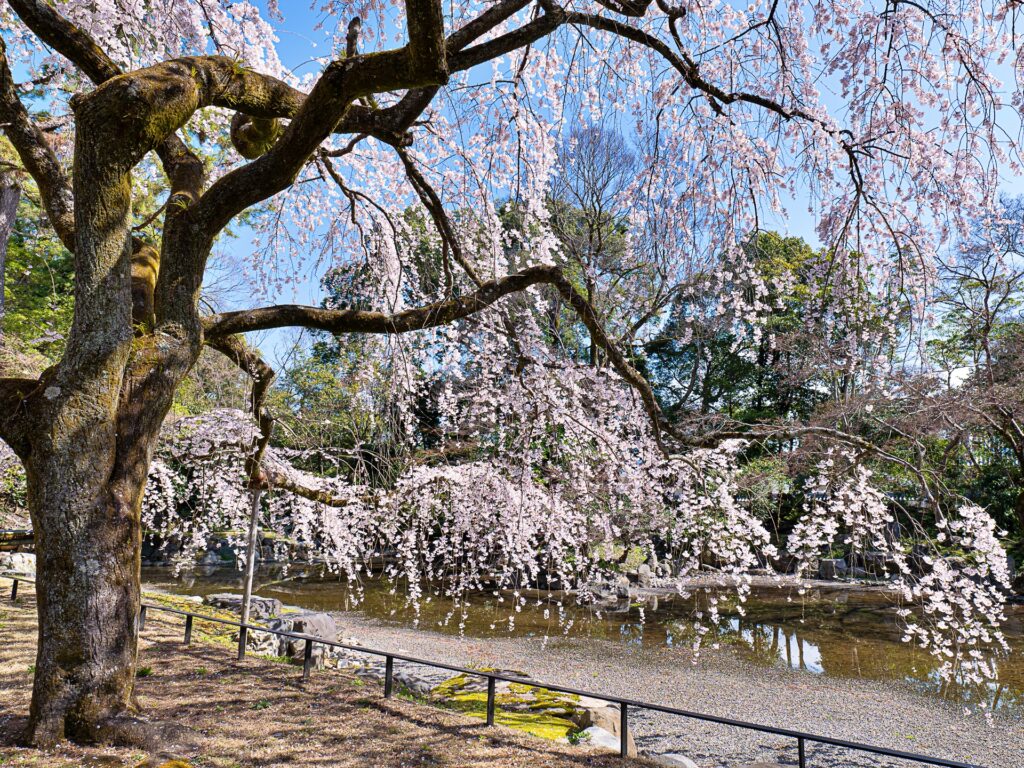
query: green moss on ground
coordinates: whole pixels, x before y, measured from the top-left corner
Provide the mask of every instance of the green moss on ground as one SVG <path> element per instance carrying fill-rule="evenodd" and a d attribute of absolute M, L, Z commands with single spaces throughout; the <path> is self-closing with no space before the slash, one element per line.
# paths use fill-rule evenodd
<path fill-rule="evenodd" d="M 579 730 L 572 719 L 580 710 L 578 696 L 551 691 L 540 687 L 517 683 L 511 683 L 506 691 L 497 691 L 495 697 L 495 723 L 528 733 L 545 739 L 558 741 L 567 739 Z M 434 700 L 442 706 L 472 717 L 486 719 L 487 709 L 487 698 L 486 689 L 480 690 L 482 679 L 462 673 L 433 688 Z"/>

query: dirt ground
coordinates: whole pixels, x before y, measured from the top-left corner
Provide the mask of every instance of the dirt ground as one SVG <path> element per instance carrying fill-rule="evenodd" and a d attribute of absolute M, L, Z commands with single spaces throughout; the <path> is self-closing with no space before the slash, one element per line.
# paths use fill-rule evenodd
<path fill-rule="evenodd" d="M 140 645 L 138 695 L 146 717 L 187 727 L 192 744 L 175 750 L 197 767 L 238 768 L 253 766 L 358 766 L 362 768 L 499 768 L 579 768 L 618 768 L 654 765 L 644 760 L 625 760 L 585 748 L 557 744 L 499 727 L 489 728 L 476 720 L 401 698 L 384 699 L 380 687 L 332 670 L 316 672 L 304 686 L 299 667 L 252 657 L 238 662 L 229 646 L 206 637 L 198 621 L 191 648 L 182 645 L 183 618 L 150 610 Z M 64 767 L 136 766 L 149 759 L 147 765 L 158 766 L 169 756 L 151 756 L 137 750 L 67 745 L 49 753 L 17 746 L 27 719 L 36 642 L 36 615 L 32 586 L 21 583 L 17 605 L 9 603 L 9 581 L 0 580 L 0 766 Z"/>

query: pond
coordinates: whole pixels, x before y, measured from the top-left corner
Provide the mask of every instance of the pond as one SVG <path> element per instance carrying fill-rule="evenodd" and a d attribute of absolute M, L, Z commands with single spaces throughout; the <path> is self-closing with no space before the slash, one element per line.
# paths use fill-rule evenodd
<path fill-rule="evenodd" d="M 999 682 L 980 688 L 944 684 L 938 677 L 935 659 L 928 653 L 903 641 L 892 598 L 877 588 L 812 588 L 803 596 L 786 587 L 755 588 L 741 616 L 733 600 L 722 599 L 721 618 L 705 642 L 713 643 L 755 666 L 776 665 L 819 675 L 911 683 L 923 692 L 965 706 L 981 705 L 1017 716 L 1024 715 L 1024 606 L 1010 606 L 1004 630 L 1011 648 L 998 659 Z M 557 604 L 533 599 L 517 613 L 508 597 L 487 594 L 472 595 L 472 606 L 461 629 L 468 637 L 580 638 L 618 642 L 640 654 L 692 646 L 694 600 L 665 594 L 622 600 L 612 611 L 567 604 L 560 623 Z M 258 569 L 255 593 L 289 604 L 322 611 L 352 611 L 365 618 L 451 634 L 460 632 L 460 616 L 449 599 L 433 597 L 423 601 L 418 611 L 407 604 L 403 592 L 375 579 L 364 580 L 362 600 L 358 602 L 350 585 L 313 567 L 293 567 L 285 576 L 279 565 Z M 175 576 L 169 568 L 143 568 L 144 584 L 182 594 L 199 595 L 242 590 L 242 574 L 234 568 L 206 566 Z"/>

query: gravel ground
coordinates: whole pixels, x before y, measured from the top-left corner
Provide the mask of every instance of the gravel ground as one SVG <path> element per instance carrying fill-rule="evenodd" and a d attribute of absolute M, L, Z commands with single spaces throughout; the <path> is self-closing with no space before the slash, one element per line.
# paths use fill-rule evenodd
<path fill-rule="evenodd" d="M 695 666 L 687 649 L 642 649 L 611 642 L 557 638 L 544 644 L 540 638 L 465 639 L 368 620 L 354 613 L 336 614 L 344 634 L 355 636 L 366 646 L 455 664 L 480 665 L 522 670 L 538 680 L 617 695 L 715 715 L 996 768 L 1024 768 L 1024 723 L 1019 717 L 995 716 L 992 723 L 900 684 L 831 678 L 800 671 L 749 665 L 726 652 L 705 652 Z M 683 752 L 702 768 L 730 768 L 760 761 L 795 766 L 798 753 L 793 739 L 641 710 L 630 716 L 638 748 L 649 754 Z M 808 743 L 808 765 L 814 768 L 857 766 L 912 766 L 920 763 L 878 757 L 834 747 Z"/>

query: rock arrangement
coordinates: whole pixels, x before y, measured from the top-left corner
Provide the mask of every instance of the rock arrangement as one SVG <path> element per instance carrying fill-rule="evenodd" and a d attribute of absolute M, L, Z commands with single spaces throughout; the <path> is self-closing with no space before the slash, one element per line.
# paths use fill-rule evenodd
<path fill-rule="evenodd" d="M 0 572 L 12 573 L 31 577 L 35 575 L 35 554 L 22 552 L 0 552 Z"/>
<path fill-rule="evenodd" d="M 279 599 L 252 596 L 250 602 L 250 618 L 260 620 L 269 619 L 280 615 L 283 610 L 283 605 Z M 218 608 L 235 612 L 241 614 L 242 596 L 237 594 L 229 593 L 219 593 L 206 596 L 203 601 L 206 604 Z"/>

